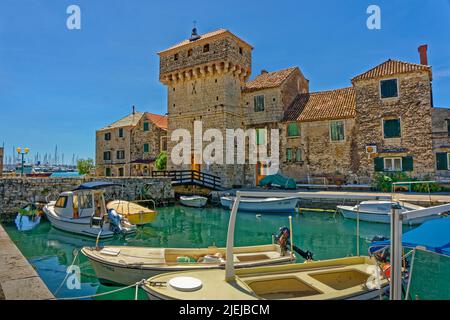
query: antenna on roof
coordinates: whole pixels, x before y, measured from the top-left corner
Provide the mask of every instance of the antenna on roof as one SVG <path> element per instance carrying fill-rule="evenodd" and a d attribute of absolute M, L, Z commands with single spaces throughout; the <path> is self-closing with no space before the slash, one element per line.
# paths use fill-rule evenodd
<path fill-rule="evenodd" d="M 196 21 L 193 21 L 194 26 L 192 30 L 191 37 L 189 39 L 190 41 L 194 41 L 200 39 L 200 37 L 197 32 L 196 23 Z"/>

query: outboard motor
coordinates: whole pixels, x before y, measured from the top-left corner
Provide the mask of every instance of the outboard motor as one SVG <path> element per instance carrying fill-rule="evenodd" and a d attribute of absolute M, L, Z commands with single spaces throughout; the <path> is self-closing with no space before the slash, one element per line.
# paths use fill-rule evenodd
<path fill-rule="evenodd" d="M 285 226 L 281 227 L 280 227 L 277 234 L 274 234 L 275 241 L 280 245 L 283 254 L 288 250 L 288 246 L 290 246 L 290 229 Z M 293 246 L 293 250 L 306 260 L 309 261 L 313 260 L 313 253 L 309 251 L 304 251 L 298 247 L 294 245 Z"/>
<path fill-rule="evenodd" d="M 110 223 L 111 227 L 111 231 L 112 231 L 115 233 L 122 233 L 123 231 L 122 222 L 121 224 L 122 218 L 123 217 L 119 214 L 113 209 L 112 209 L 108 211 L 108 216 Z"/>

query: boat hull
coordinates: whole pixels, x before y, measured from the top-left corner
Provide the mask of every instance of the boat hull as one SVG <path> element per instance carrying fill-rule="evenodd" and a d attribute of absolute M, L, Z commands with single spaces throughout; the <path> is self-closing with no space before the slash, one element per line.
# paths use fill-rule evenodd
<path fill-rule="evenodd" d="M 99 237 L 100 228 L 94 228 L 90 226 L 90 217 L 83 218 L 77 219 L 65 219 L 57 216 L 56 214 L 46 207 L 44 207 L 44 212 L 47 218 L 53 227 L 68 232 L 96 238 L 103 239 L 111 238 L 115 236 L 115 233 L 109 229 L 109 224 L 103 228 L 101 233 Z M 136 232 L 135 228 L 130 230 L 126 231 L 126 234 L 130 234 Z"/>
<path fill-rule="evenodd" d="M 256 200 L 254 199 L 241 199 L 239 205 L 239 211 L 245 212 L 262 213 L 295 213 L 299 199 L 298 197 L 291 197 L 287 198 L 267 199 Z M 221 204 L 224 208 L 231 209 L 234 202 L 234 198 L 228 197 L 221 197 Z"/>
<path fill-rule="evenodd" d="M 205 206 L 207 202 L 207 198 L 205 197 L 180 197 L 180 203 L 185 206 L 190 207 L 200 208 Z"/>
<path fill-rule="evenodd" d="M 369 222 L 390 224 L 390 213 L 373 212 L 369 212 L 359 211 L 359 220 Z M 352 207 L 348 206 L 337 206 L 338 211 L 342 214 L 344 218 L 356 220 L 358 216 L 358 212 Z M 437 214 L 436 216 L 431 216 L 419 218 L 411 219 L 407 219 L 403 221 L 403 224 L 410 225 L 418 225 L 423 223 L 429 220 L 439 218 Z"/>

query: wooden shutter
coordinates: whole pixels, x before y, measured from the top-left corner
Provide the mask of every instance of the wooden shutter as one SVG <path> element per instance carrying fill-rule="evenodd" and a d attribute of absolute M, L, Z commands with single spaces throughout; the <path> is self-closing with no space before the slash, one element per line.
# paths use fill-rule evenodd
<path fill-rule="evenodd" d="M 443 152 L 445 153 L 436 153 L 436 160 L 437 170 L 448 170 L 448 162 L 447 153 Z"/>
<path fill-rule="evenodd" d="M 413 157 L 409 156 L 402 158 L 402 171 L 413 171 Z"/>
<path fill-rule="evenodd" d="M 383 172 L 384 170 L 384 159 L 380 157 L 376 157 L 378 158 L 374 158 L 374 170 L 377 172 Z"/>
<path fill-rule="evenodd" d="M 288 136 L 290 137 L 297 136 L 299 135 L 298 130 L 299 132 L 297 123 L 289 123 L 288 126 Z"/>
<path fill-rule="evenodd" d="M 392 79 L 388 80 L 384 80 L 380 81 L 380 85 L 381 89 L 380 88 L 381 94 L 381 98 L 387 98 L 396 97 L 398 96 L 397 87 L 397 80 L 395 79 Z"/>
<path fill-rule="evenodd" d="M 400 137 L 401 135 L 400 123 L 400 119 L 388 119 L 390 120 L 385 120 L 383 121 L 384 125 L 383 132 L 384 130 L 384 137 L 387 138 L 393 138 Z"/>

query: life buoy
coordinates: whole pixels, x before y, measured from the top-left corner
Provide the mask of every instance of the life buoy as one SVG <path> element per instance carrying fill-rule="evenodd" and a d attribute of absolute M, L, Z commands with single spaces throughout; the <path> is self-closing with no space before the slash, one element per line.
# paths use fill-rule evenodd
<path fill-rule="evenodd" d="M 381 268 L 384 274 L 388 279 L 390 276 L 391 265 L 389 263 L 385 263 L 381 265 Z"/>

